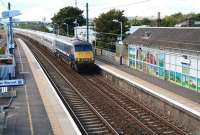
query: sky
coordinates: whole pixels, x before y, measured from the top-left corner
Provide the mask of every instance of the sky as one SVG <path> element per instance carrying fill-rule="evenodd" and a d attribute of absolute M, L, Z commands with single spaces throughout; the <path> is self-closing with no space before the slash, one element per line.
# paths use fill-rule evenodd
<path fill-rule="evenodd" d="M 179 12 L 185 13 L 189 13 L 193 12 L 196 13 L 200 13 L 200 0 L 77 0 L 77 6 L 81 9 L 85 11 L 85 6 L 86 2 L 88 2 L 89 6 L 89 18 L 93 18 L 97 17 L 102 13 L 104 13 L 114 8 L 117 9 L 124 10 L 124 12 L 125 16 L 130 17 L 140 16 L 144 17 L 148 17 L 157 16 L 157 12 L 161 12 L 161 17 Z M 11 4 L 11 9 L 16 10 L 20 10 L 22 14 L 18 18 L 23 21 L 42 21 L 44 17 L 49 22 L 55 13 L 56 13 L 62 8 L 66 6 L 75 6 L 75 0 L 0 0 L 0 12 L 6 10 L 7 4 L 9 1 Z"/>

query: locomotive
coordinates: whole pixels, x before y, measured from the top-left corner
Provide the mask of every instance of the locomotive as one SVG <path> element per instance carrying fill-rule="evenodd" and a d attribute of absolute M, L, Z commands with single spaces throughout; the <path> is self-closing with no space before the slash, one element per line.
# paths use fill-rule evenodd
<path fill-rule="evenodd" d="M 78 72 L 94 68 L 95 67 L 94 60 L 94 56 L 91 44 L 85 41 L 83 41 L 79 39 L 60 36 L 54 34 L 36 31 L 32 30 L 16 29 L 15 28 L 15 33 L 23 35 L 33 39 L 45 46 L 55 54 L 60 57 L 61 57 L 70 64 L 73 69 Z"/>

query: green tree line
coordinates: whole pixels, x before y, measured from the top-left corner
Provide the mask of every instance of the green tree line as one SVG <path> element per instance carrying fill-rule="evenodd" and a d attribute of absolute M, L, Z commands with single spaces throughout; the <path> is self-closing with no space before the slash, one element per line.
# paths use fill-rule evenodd
<path fill-rule="evenodd" d="M 200 21 L 200 14 L 191 13 L 187 14 L 183 14 L 179 12 L 180 13 L 171 14 L 173 15 L 166 16 L 163 18 L 161 20 L 160 26 L 165 27 L 172 27 L 179 23 L 189 20 L 191 20 Z M 135 26 L 147 25 L 150 26 L 156 26 L 157 20 L 151 20 L 147 18 L 139 19 L 137 19 L 137 17 L 129 21 L 130 25 Z"/>
<path fill-rule="evenodd" d="M 45 24 L 41 23 L 21 23 L 19 24 L 15 27 L 26 29 L 37 30 L 38 31 L 49 32 L 49 30 L 47 28 Z"/>
<path fill-rule="evenodd" d="M 115 51 L 115 46 L 119 39 L 121 31 L 121 27 L 120 23 L 122 23 L 122 34 L 124 39 L 127 35 L 126 34 L 130 26 L 142 26 L 140 25 L 156 26 L 157 22 L 157 20 L 151 20 L 147 18 L 139 19 L 135 18 L 131 20 L 127 20 L 129 19 L 124 15 L 124 10 L 112 9 L 111 10 L 105 13 L 100 14 L 96 19 L 95 17 L 92 23 L 94 27 L 94 31 L 96 31 L 96 43 L 93 43 L 96 45 L 101 48 L 107 49 L 110 50 Z M 51 18 L 52 20 L 52 24 L 54 28 L 55 31 L 59 31 L 59 34 L 63 35 L 67 35 L 68 32 L 70 36 L 74 36 L 74 27 L 77 26 L 81 26 L 86 24 L 86 19 L 83 14 L 83 10 L 82 10 L 77 7 L 68 6 L 61 9 Z M 192 20 L 200 21 L 200 14 L 191 13 L 189 14 L 176 13 L 165 17 L 161 19 L 160 24 L 160 26 L 165 27 L 172 27 L 179 23 L 183 22 L 189 19 Z M 20 24 L 19 26 L 20 28 L 24 28 L 43 31 L 48 32 L 48 30 L 44 24 L 33 24 L 29 23 L 31 24 Z M 118 21 L 113 21 L 113 20 L 117 20 Z"/>

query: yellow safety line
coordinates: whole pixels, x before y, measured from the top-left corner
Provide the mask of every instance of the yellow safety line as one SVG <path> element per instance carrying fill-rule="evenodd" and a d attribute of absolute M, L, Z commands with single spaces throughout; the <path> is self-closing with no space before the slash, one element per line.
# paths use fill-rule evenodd
<path fill-rule="evenodd" d="M 32 121 L 32 117 L 30 109 L 29 100 L 27 92 L 27 88 L 25 84 L 25 89 L 26 101 L 28 112 L 29 123 L 31 132 L 31 135 L 34 135 L 33 125 Z"/>

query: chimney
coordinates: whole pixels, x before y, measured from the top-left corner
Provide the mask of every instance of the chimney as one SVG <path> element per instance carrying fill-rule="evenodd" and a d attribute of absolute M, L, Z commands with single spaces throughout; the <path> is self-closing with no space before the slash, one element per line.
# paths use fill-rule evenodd
<path fill-rule="evenodd" d="M 157 21 L 157 27 L 160 27 L 161 21 L 160 12 L 158 12 Z"/>

